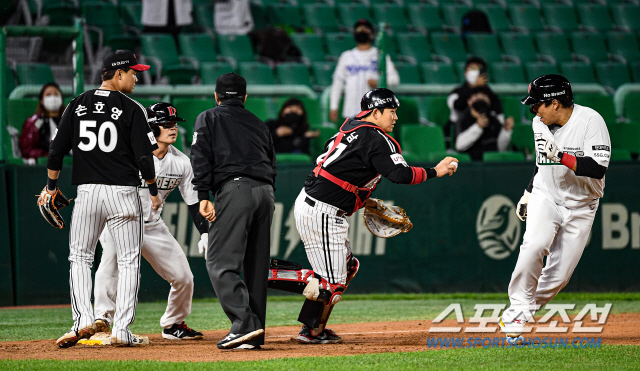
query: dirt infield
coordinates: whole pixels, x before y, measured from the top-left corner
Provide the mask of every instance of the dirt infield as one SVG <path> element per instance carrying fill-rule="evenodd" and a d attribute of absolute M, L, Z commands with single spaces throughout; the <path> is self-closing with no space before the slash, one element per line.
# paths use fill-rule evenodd
<path fill-rule="evenodd" d="M 267 328 L 266 345 L 260 350 L 253 351 L 243 350 L 218 350 L 215 343 L 225 336 L 227 331 L 206 331 L 204 341 L 172 341 L 164 340 L 159 333 L 150 335 L 151 345 L 138 348 L 115 348 L 108 346 L 94 346 L 80 345 L 67 349 L 58 349 L 53 340 L 45 340 L 14 342 L 0 342 L 0 359 L 111 360 L 147 360 L 196 362 L 201 361 L 236 361 L 259 360 L 294 357 L 351 355 L 376 353 L 422 351 L 433 349 L 427 345 L 428 338 L 445 337 L 477 338 L 490 337 L 502 337 L 499 332 L 485 334 L 464 332 L 451 334 L 429 332 L 431 321 L 419 321 L 385 322 L 334 325 L 329 326 L 344 338 L 344 343 L 331 345 L 300 345 L 293 340 L 300 328 L 291 326 Z M 525 337 L 534 337 L 602 338 L 601 344 L 617 344 L 640 345 L 640 313 L 610 315 L 602 333 L 598 334 L 589 333 L 545 334 L 533 332 Z M 454 320 L 448 320 L 436 326 L 458 326 Z M 586 319 L 583 326 L 598 326 Z M 467 323 L 463 327 L 472 327 Z"/>

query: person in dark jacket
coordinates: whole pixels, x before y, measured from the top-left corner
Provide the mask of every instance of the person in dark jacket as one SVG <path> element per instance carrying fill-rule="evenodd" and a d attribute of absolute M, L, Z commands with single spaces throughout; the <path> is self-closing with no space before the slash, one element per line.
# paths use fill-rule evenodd
<path fill-rule="evenodd" d="M 217 77 L 215 99 L 218 106 L 203 112 L 196 118 L 191 154 L 191 162 L 194 173 L 192 182 L 200 200 L 200 213 L 210 222 L 208 247 L 206 252 L 207 268 L 213 287 L 223 309 L 232 323 L 229 334 L 216 345 L 221 349 L 242 348 L 255 349 L 264 343 L 264 337 L 270 244 L 270 230 L 274 209 L 274 188 L 276 172 L 276 161 L 273 141 L 269 129 L 260 119 L 244 108 L 246 97 L 246 80 L 233 72 Z M 209 199 L 210 191 L 215 195 L 215 206 Z"/>
<path fill-rule="evenodd" d="M 276 119 L 267 121 L 266 123 L 270 130 L 273 138 L 276 153 L 302 153 L 309 154 L 310 151 L 309 146 L 310 138 L 319 136 L 319 131 L 313 131 L 309 129 L 308 116 L 306 110 L 302 101 L 295 98 L 290 98 L 282 106 Z"/>
<path fill-rule="evenodd" d="M 28 159 L 35 159 L 48 156 L 51 139 L 57 128 L 64 110 L 63 97 L 60 87 L 55 83 L 51 82 L 42 86 L 39 95 L 39 102 L 35 114 L 26 119 L 23 125 L 19 139 L 19 145 L 23 158 Z"/>

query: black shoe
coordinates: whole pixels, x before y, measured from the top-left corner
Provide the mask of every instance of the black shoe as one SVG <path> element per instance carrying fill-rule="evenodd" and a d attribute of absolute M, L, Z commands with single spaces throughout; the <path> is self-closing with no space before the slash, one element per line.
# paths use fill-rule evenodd
<path fill-rule="evenodd" d="M 243 334 L 236 334 L 230 333 L 223 339 L 216 344 L 219 349 L 232 349 L 256 339 L 264 336 L 264 329 L 259 329 L 257 330 Z"/>
<path fill-rule="evenodd" d="M 184 321 L 180 324 L 175 324 L 170 328 L 164 329 L 162 334 L 164 339 L 173 340 L 203 340 L 203 334 L 188 327 Z"/>
<path fill-rule="evenodd" d="M 297 338 L 297 342 L 304 344 L 335 344 L 343 342 L 342 338 L 337 335 L 334 331 L 325 328 L 322 333 L 317 336 L 313 336 L 311 333 L 311 328 L 305 325 L 304 324 Z"/>

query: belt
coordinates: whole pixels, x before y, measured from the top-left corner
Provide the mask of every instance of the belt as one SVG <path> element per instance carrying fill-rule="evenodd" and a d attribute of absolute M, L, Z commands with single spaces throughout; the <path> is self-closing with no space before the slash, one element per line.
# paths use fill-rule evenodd
<path fill-rule="evenodd" d="M 308 197 L 305 197 L 305 203 L 306 203 L 312 207 L 315 207 L 316 203 L 317 202 L 313 200 Z M 336 213 L 336 216 L 341 217 L 345 215 L 347 213 L 339 208 Z"/>
<path fill-rule="evenodd" d="M 266 185 L 270 185 L 271 184 L 262 181 L 256 180 L 252 178 L 244 176 L 239 176 L 241 177 L 235 177 L 230 179 L 229 181 L 238 181 L 242 180 L 247 181 L 250 183 L 252 188 L 254 188 Z"/>

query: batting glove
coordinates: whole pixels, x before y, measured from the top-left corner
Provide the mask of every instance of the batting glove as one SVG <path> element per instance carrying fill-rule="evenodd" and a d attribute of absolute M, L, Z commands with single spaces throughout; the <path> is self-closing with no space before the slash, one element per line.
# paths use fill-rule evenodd
<path fill-rule="evenodd" d="M 526 219 L 528 202 L 530 194 L 531 193 L 526 190 L 525 190 L 523 195 L 517 205 L 516 212 L 517 216 L 521 221 L 525 221 Z"/>
<path fill-rule="evenodd" d="M 198 249 L 199 253 L 204 254 L 205 261 L 207 258 L 208 236 L 208 233 L 203 233 L 199 242 L 198 243 Z"/>
<path fill-rule="evenodd" d="M 536 140 L 537 144 L 537 148 L 539 153 L 544 156 L 548 159 L 554 162 L 560 162 L 561 158 L 561 153 L 558 149 L 557 145 L 552 141 L 548 139 L 542 138 Z"/>

